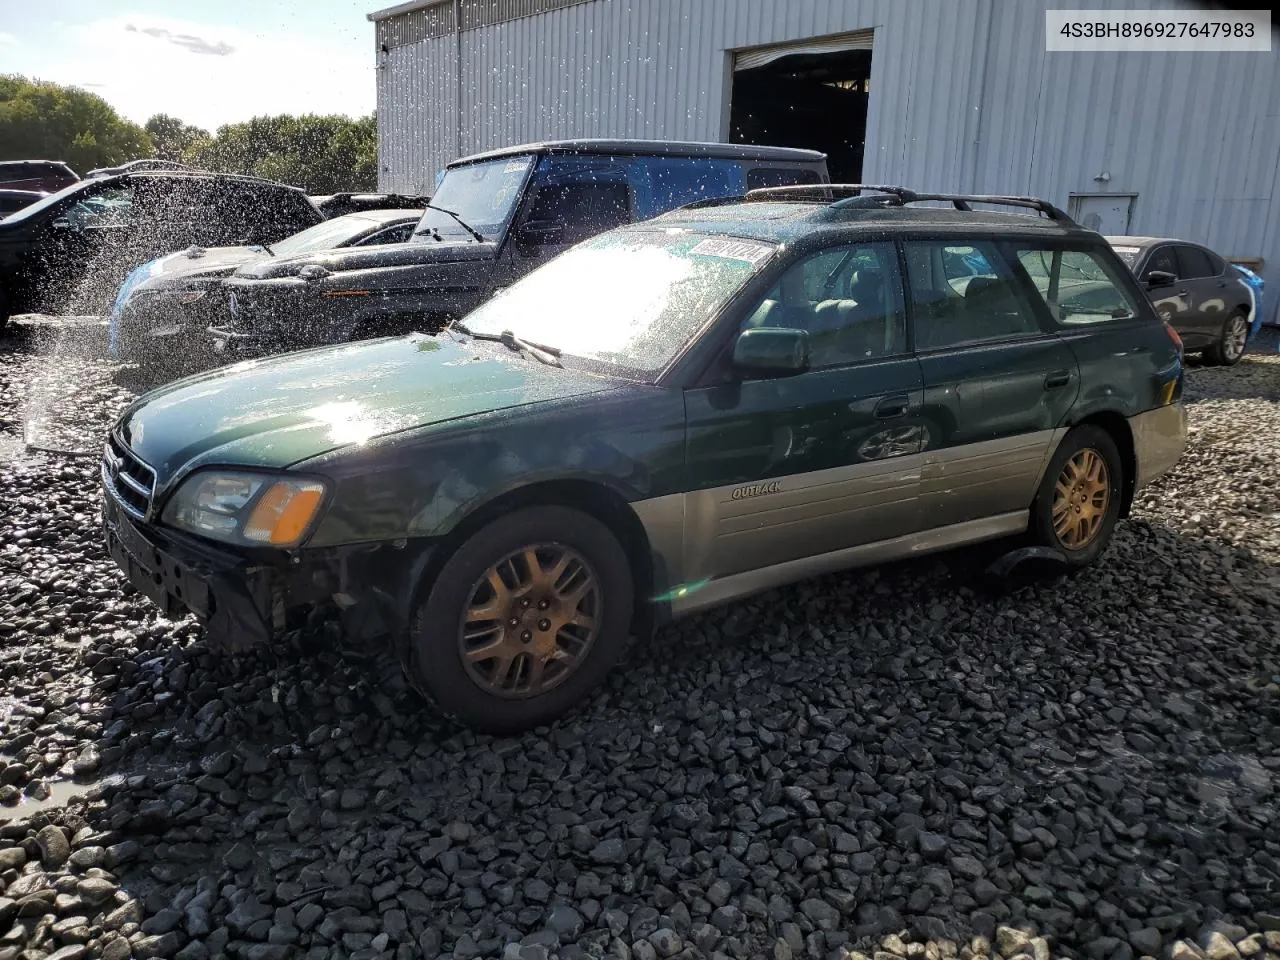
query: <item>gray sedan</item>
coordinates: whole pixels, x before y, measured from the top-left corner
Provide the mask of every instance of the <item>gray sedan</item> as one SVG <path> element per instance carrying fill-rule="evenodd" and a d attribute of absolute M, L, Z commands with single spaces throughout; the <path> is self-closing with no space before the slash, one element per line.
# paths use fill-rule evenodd
<path fill-rule="evenodd" d="M 1146 289 L 1158 313 L 1176 329 L 1188 352 L 1201 352 L 1206 362 L 1229 365 L 1236 363 L 1244 354 L 1251 329 L 1255 307 L 1252 290 L 1239 273 L 1219 255 L 1198 244 L 1174 239 L 1130 236 L 1108 236 L 1107 240 Z"/>

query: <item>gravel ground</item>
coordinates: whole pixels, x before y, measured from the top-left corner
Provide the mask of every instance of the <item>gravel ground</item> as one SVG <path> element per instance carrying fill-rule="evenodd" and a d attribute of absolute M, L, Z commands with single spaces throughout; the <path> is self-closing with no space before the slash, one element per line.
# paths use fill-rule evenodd
<path fill-rule="evenodd" d="M 96 451 L 102 427 L 129 395 L 103 363 L 66 356 L 51 362 L 11 335 L 0 346 L 0 818 L 0 900 L 0 960 L 150 957 L 505 957 L 875 957 L 1086 957 L 1092 960 L 1280 958 L 1280 354 L 1248 358 L 1236 368 L 1190 371 L 1191 446 L 1177 470 L 1144 493 L 1101 564 L 1079 575 L 991 590 L 971 574 L 975 552 L 811 581 L 683 624 L 634 649 L 591 705 L 551 729 L 508 740 L 480 737 L 443 724 L 404 687 L 393 664 L 312 636 L 251 661 L 212 658 L 193 622 L 170 623 L 124 585 L 99 543 Z M 88 457 L 27 451 L 26 440 Z"/>

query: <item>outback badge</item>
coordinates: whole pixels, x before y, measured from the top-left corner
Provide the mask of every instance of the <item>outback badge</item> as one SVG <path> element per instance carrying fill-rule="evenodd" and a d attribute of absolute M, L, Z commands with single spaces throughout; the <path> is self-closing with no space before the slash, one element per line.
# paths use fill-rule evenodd
<path fill-rule="evenodd" d="M 735 501 L 779 492 L 780 488 L 779 480 L 766 483 L 754 484 L 736 488 L 731 493 L 730 499 Z"/>

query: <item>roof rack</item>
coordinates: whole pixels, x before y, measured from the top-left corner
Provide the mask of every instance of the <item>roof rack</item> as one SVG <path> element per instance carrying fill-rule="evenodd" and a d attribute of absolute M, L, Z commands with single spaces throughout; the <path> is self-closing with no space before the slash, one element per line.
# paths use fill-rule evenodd
<path fill-rule="evenodd" d="M 869 187 L 862 188 L 880 191 L 888 195 L 865 197 L 858 193 L 831 204 L 831 209 L 842 209 L 893 206 L 900 206 L 910 203 L 930 201 L 950 202 L 956 210 L 971 212 L 973 203 L 1014 206 L 1032 209 L 1055 221 L 1070 224 L 1076 223 L 1068 214 L 1049 202 L 1036 197 L 1009 195 L 977 195 L 934 193 L 919 193 L 901 188 Z"/>
<path fill-rule="evenodd" d="M 746 202 L 768 202 L 777 201 L 810 202 L 828 205 L 830 210 L 867 209 L 900 206 L 920 202 L 949 202 L 956 210 L 972 212 L 972 204 L 1004 205 L 1032 209 L 1057 222 L 1072 225 L 1076 223 L 1067 213 L 1045 200 L 1029 196 L 1005 195 L 978 195 L 931 193 L 919 193 L 900 186 L 863 184 L 807 184 L 757 188 L 740 195 L 703 199 L 683 205 L 680 210 L 692 210 Z"/>

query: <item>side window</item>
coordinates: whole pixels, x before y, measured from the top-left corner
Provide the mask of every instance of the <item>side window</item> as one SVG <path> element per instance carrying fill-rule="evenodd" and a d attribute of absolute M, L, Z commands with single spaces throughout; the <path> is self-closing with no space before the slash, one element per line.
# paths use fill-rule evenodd
<path fill-rule="evenodd" d="M 1122 283 L 1118 267 L 1106 258 L 1092 251 L 1039 248 L 1017 245 L 1015 251 L 1018 261 L 1026 271 L 1055 321 L 1065 325 L 1083 325 L 1132 318 L 1137 315 L 1137 307 Z"/>
<path fill-rule="evenodd" d="M 1152 271 L 1163 271 L 1178 277 L 1182 277 L 1173 247 L 1165 245 L 1156 249 L 1151 256 L 1145 269 L 1148 273 Z"/>
<path fill-rule="evenodd" d="M 744 173 L 740 161 L 724 159 L 683 157 L 642 157 L 635 160 L 637 174 L 647 175 L 647 189 L 637 212 L 640 219 L 647 219 L 699 200 L 742 195 L 744 186 Z"/>
<path fill-rule="evenodd" d="M 125 226 L 133 221 L 134 192 L 128 186 L 114 186 L 93 192 L 91 196 L 82 198 L 68 208 L 63 216 L 73 229 L 88 229 Z"/>
<path fill-rule="evenodd" d="M 995 277 L 995 269 L 980 250 L 970 245 L 951 245 L 942 248 L 942 260 L 943 270 L 949 284 L 959 293 L 963 295 L 970 279 L 976 276 Z"/>
<path fill-rule="evenodd" d="M 591 180 L 547 184 L 540 186 L 525 221 L 525 228 L 533 231 L 553 230 L 555 234 L 545 237 L 549 243 L 574 243 L 626 223 L 630 222 L 630 188 L 624 181 Z"/>
<path fill-rule="evenodd" d="M 746 172 L 746 189 L 750 190 L 783 186 L 819 184 L 820 180 L 818 173 L 813 169 L 774 167 L 755 167 Z"/>
<path fill-rule="evenodd" d="M 1179 278 L 1184 279 L 1192 279 L 1208 277 L 1214 275 L 1208 255 L 1201 249 L 1187 245 L 1180 245 L 1176 248 L 1179 267 Z"/>
<path fill-rule="evenodd" d="M 1042 333 L 1032 305 L 1019 288 L 1012 273 L 991 242 L 981 241 L 965 244 L 943 241 L 910 241 L 905 244 L 909 287 L 915 327 L 915 342 L 917 350 L 935 350 L 971 344 L 1037 335 Z"/>
<path fill-rule="evenodd" d="M 384 244 L 391 244 L 407 242 L 415 227 L 416 221 L 397 225 L 378 231 L 359 241 L 355 246 L 364 246 Z"/>
<path fill-rule="evenodd" d="M 895 249 L 892 243 L 870 243 L 824 250 L 790 266 L 744 323 L 744 327 L 779 327 L 803 329 L 809 333 L 811 364 L 815 370 L 905 353 L 906 349 L 906 328 L 901 279 Z"/>

